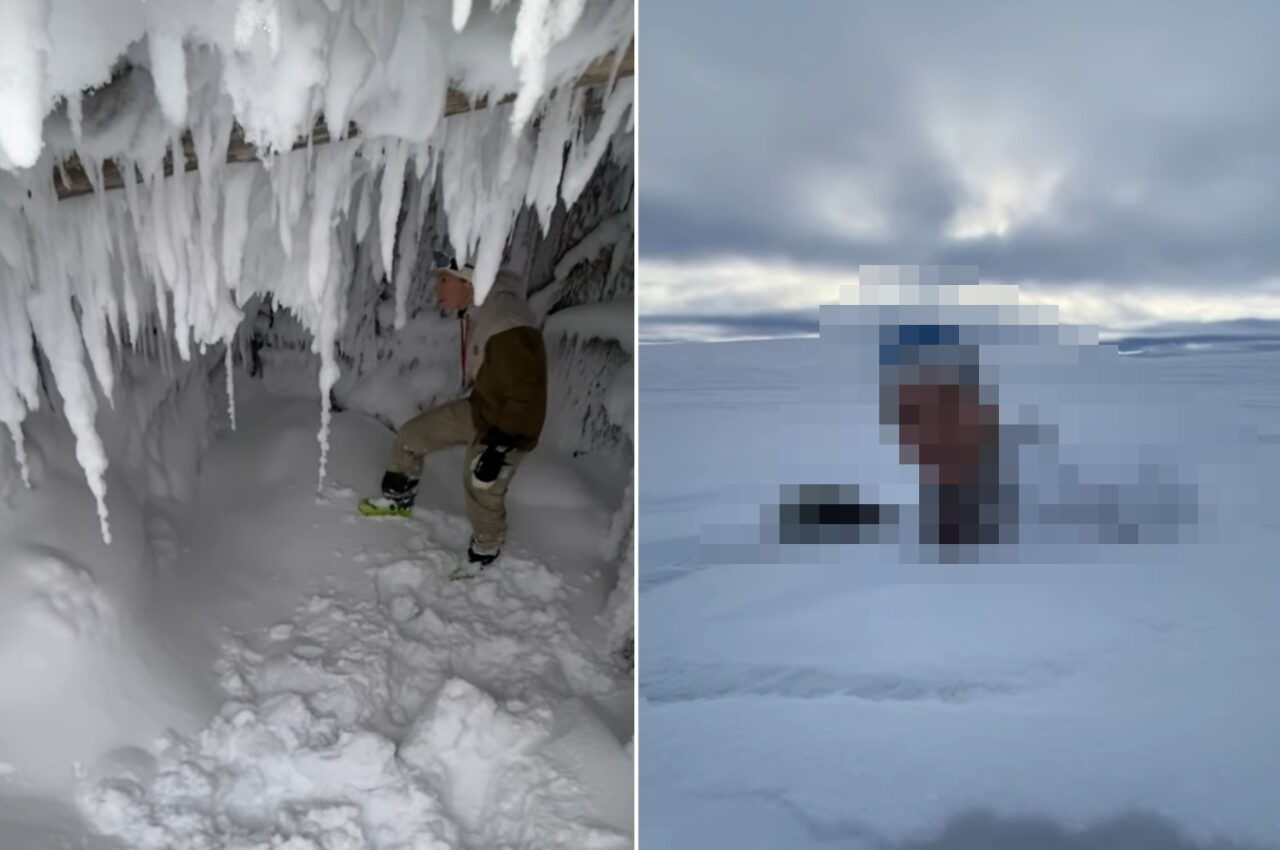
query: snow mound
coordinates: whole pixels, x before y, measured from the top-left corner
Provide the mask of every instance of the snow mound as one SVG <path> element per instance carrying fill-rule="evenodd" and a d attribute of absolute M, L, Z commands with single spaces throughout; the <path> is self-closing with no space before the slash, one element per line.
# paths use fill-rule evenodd
<path fill-rule="evenodd" d="M 55 661 L 72 643 L 83 641 L 93 644 L 114 629 L 115 613 L 89 571 L 53 550 L 27 552 L 0 572 L 0 645 L 10 649 L 19 646 L 38 644 L 45 663 Z M 33 639 L 29 632 L 38 632 L 39 639 Z"/>
<path fill-rule="evenodd" d="M 540 563 L 511 557 L 471 582 L 448 581 L 456 555 L 428 546 L 409 560 L 399 559 L 372 570 L 378 599 L 364 602 L 314 595 L 292 620 L 233 641 L 218 667 L 229 699 L 207 729 L 193 737 L 170 736 L 152 755 L 101 764 L 79 790 L 78 802 L 86 819 L 99 831 L 138 848 L 362 848 L 408 850 L 464 846 L 625 848 L 630 846 L 631 766 L 620 744 L 587 705 L 619 687 L 608 668 L 568 625 L 563 582 Z"/>
<path fill-rule="evenodd" d="M 545 329 L 545 333 L 560 333 L 585 337 L 614 340 L 629 354 L 633 354 L 635 311 L 632 299 L 622 299 L 613 302 L 579 305 L 561 310 L 549 316 Z"/>

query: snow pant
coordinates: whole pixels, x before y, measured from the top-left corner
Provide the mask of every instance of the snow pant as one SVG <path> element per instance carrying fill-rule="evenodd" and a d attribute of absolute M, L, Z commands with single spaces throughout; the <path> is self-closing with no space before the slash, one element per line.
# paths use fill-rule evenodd
<path fill-rule="evenodd" d="M 420 477 L 423 459 L 431 453 L 450 446 L 468 445 L 463 473 L 467 514 L 477 546 L 484 549 L 498 549 L 505 543 L 506 531 L 505 495 L 515 470 L 528 452 L 512 450 L 506 457 L 508 467 L 486 490 L 475 487 L 471 472 L 475 459 L 485 449 L 473 424 L 469 399 L 460 399 L 440 405 L 413 418 L 402 427 L 395 437 L 389 469 L 416 478 Z"/>

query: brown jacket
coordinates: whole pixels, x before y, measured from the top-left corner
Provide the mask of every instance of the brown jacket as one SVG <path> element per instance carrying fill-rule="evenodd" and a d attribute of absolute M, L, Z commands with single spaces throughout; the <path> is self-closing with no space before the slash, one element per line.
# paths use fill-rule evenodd
<path fill-rule="evenodd" d="M 493 428 L 515 439 L 514 448 L 529 451 L 537 446 L 546 416 L 547 370 L 545 346 L 535 318 L 522 297 L 520 281 L 512 274 L 504 272 L 499 275 L 483 304 L 473 310 L 467 348 L 467 372 L 474 383 L 470 397 L 472 418 L 478 437 L 483 441 Z"/>

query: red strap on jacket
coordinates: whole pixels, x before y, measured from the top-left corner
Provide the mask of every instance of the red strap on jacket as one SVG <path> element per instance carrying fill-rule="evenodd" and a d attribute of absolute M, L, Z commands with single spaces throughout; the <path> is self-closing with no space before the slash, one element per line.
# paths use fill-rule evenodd
<path fill-rule="evenodd" d="M 467 369 L 467 359 L 468 341 L 470 321 L 469 316 L 464 312 L 459 315 L 460 341 L 460 358 L 462 374 L 462 385 L 466 385 L 468 376 Z"/>

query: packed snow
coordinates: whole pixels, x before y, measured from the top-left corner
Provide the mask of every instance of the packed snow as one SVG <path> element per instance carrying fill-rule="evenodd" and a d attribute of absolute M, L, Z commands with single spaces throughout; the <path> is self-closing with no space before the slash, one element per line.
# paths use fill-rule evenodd
<path fill-rule="evenodd" d="M 783 485 L 811 482 L 863 484 L 885 501 L 910 502 L 917 485 L 858 389 L 851 349 L 828 338 L 641 346 L 639 421 L 645 444 L 640 472 L 641 758 L 639 786 L 642 842 L 656 846 L 912 848 L 935 850 L 1043 847 L 1259 848 L 1280 846 L 1275 790 L 1280 781 L 1280 691 L 1270 673 L 1280 662 L 1280 619 L 1275 616 L 1280 419 L 1276 352 L 1199 351 L 1160 357 L 1110 355 L 1090 376 L 1129 393 L 1102 397 L 1044 365 L 1052 358 L 1023 358 L 1022 386 L 1001 387 L 1002 416 L 1020 418 L 1019 397 L 1068 424 L 1061 436 L 1103 481 L 1162 446 L 1198 492 L 1203 520 L 1172 545 L 1105 546 L 1086 538 L 1018 550 L 1025 558 L 982 564 L 914 563 L 894 546 L 760 547 L 759 528 Z M 726 548 L 723 541 L 752 539 L 758 545 Z M 1164 415 L 1123 415 L 1144 406 Z"/>
<path fill-rule="evenodd" d="M 60 834 L 104 848 L 589 846 L 631 847 L 631 680 L 625 665 L 606 648 L 604 553 L 599 545 L 623 507 L 580 466 L 552 453 L 535 453 L 511 489 L 513 547 L 496 566 L 472 581 L 449 581 L 469 533 L 461 512 L 461 453 L 432 458 L 424 474 L 424 505 L 412 520 L 371 520 L 354 515 L 353 501 L 376 486 L 392 432 L 361 413 L 334 414 L 331 481 L 314 494 L 313 399 L 275 396 L 258 381 L 242 380 L 237 431 L 218 415 L 219 357 L 209 378 L 200 370 L 150 418 L 171 475 L 180 476 L 186 458 L 187 501 L 128 502 L 110 547 L 93 536 L 93 501 L 75 485 L 69 431 L 46 413 L 33 444 L 37 490 L 12 495 L 2 519 L 5 635 L 0 677 L 23 688 L 3 690 L 0 739 L 7 775 L 0 778 L 0 829 L 6 849 L 34 850 Z M 49 818 L 5 816 L 7 804 L 29 799 L 50 807 Z"/>

